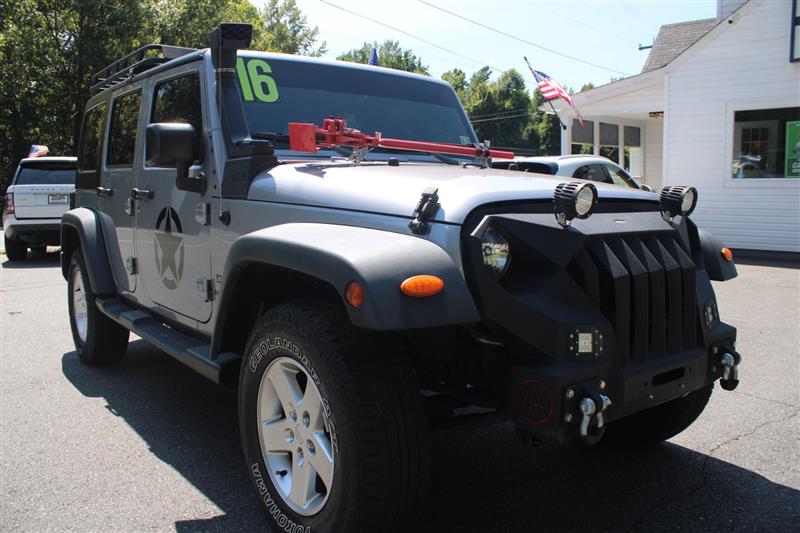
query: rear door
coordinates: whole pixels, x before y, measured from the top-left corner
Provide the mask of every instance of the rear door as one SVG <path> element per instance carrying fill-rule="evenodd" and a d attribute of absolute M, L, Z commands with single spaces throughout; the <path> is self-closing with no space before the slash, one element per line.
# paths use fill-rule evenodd
<path fill-rule="evenodd" d="M 176 167 L 151 167 L 143 160 L 139 165 L 135 186 L 140 192 L 136 205 L 137 215 L 136 238 L 137 254 L 140 266 L 140 281 L 152 301 L 172 311 L 201 322 L 207 321 L 211 317 L 212 305 L 209 288 L 211 278 L 209 216 L 210 186 L 204 194 L 176 189 Z M 199 145 L 199 157 L 190 168 L 190 175 L 210 174 L 207 168 L 210 160 L 205 126 L 207 114 L 206 95 L 203 90 L 201 63 L 195 62 L 153 77 L 147 89 L 147 110 L 144 115 L 148 123 L 187 123 L 194 126 Z"/>
<path fill-rule="evenodd" d="M 16 219 L 59 219 L 69 208 L 69 197 L 74 192 L 75 174 L 75 164 L 71 162 L 24 162 L 20 166 L 13 182 L 13 189 Z"/>
<path fill-rule="evenodd" d="M 136 272 L 139 267 L 134 248 L 134 214 L 130 197 L 134 181 L 134 163 L 140 156 L 140 148 L 139 124 L 142 99 L 141 82 L 131 87 L 126 87 L 111 100 L 109 111 L 110 116 L 104 162 L 100 179 L 100 185 L 97 189 L 100 211 L 109 216 L 113 222 L 113 228 L 104 228 L 106 241 L 112 261 L 124 264 L 127 275 L 127 290 L 134 293 L 136 289 Z M 118 284 L 125 285 L 118 280 Z"/>

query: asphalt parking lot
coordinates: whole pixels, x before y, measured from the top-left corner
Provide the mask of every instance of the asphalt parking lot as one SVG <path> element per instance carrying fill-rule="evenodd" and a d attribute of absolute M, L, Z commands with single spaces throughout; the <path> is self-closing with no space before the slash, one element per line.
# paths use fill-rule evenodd
<path fill-rule="evenodd" d="M 134 341 L 121 365 L 100 370 L 82 366 L 73 350 L 67 319 L 65 284 L 58 267 L 58 254 L 50 252 L 21 263 L 9 263 L 0 255 L 0 528 L 4 531 L 249 531 L 264 530 L 265 524 L 243 467 L 238 437 L 235 394 L 217 387 L 140 340 Z M 740 388 L 731 393 L 717 388 L 708 408 L 696 424 L 667 444 L 641 451 L 611 451 L 594 448 L 528 448 L 516 442 L 510 425 L 501 425 L 436 439 L 429 531 L 797 531 L 800 513 L 800 270 L 797 265 L 744 264 L 739 266 L 740 278 L 716 287 L 722 318 L 739 327 L 739 348 L 744 357 Z"/>

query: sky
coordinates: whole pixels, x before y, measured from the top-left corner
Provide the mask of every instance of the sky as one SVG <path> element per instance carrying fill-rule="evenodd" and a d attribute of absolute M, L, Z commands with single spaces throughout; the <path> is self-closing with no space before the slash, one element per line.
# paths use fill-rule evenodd
<path fill-rule="evenodd" d="M 577 90 L 586 82 L 602 85 L 617 77 L 639 73 L 647 57 L 648 50 L 638 50 L 638 44 L 651 45 L 661 24 L 716 17 L 716 0 L 563 0 L 423 0 L 430 4 L 504 32 L 516 38 L 500 34 L 430 6 L 419 0 L 296 0 L 311 26 L 319 27 L 319 38 L 327 43 L 327 57 L 333 58 L 368 41 L 398 40 L 401 46 L 412 50 L 436 77 L 453 68 L 460 68 L 469 75 L 486 64 L 501 71 L 514 67 L 523 74 L 531 87 L 534 83 L 522 57 L 526 55 L 533 67 Z M 396 28 L 391 29 L 332 6 L 338 6 Z"/>

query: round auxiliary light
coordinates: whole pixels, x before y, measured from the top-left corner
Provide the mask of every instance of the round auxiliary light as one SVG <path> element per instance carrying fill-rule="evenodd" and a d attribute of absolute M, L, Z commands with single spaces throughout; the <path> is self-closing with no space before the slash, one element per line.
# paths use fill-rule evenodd
<path fill-rule="evenodd" d="M 574 218 L 584 219 L 590 216 L 591 212 L 597 201 L 598 194 L 594 185 L 590 183 L 574 182 L 565 182 L 559 184 L 556 188 L 554 194 L 554 212 L 557 222 L 564 227 L 568 226 Z"/>
<path fill-rule="evenodd" d="M 662 189 L 660 196 L 660 204 L 662 216 L 666 220 L 671 220 L 677 215 L 686 216 L 692 213 L 696 206 L 698 197 L 697 191 L 694 187 L 684 186 L 667 186 Z"/>
<path fill-rule="evenodd" d="M 508 240 L 494 228 L 490 226 L 484 233 L 481 240 L 482 256 L 484 266 L 488 269 L 491 275 L 496 279 L 502 277 L 508 270 L 510 262 L 510 248 Z"/>

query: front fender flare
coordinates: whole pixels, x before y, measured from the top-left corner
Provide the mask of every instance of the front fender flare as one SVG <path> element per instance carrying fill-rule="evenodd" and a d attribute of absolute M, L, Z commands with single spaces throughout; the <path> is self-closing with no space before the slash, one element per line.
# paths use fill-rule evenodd
<path fill-rule="evenodd" d="M 230 301 L 235 290 L 238 274 L 251 263 L 262 263 L 300 272 L 328 283 L 337 291 L 344 302 L 344 291 L 348 283 L 355 281 L 361 283 L 365 290 L 364 304 L 357 308 L 345 304 L 353 324 L 359 327 L 376 330 L 398 330 L 474 322 L 480 320 L 478 311 L 461 272 L 444 250 L 433 242 L 408 235 L 372 229 L 339 225 L 311 223 L 290 223 L 259 230 L 242 236 L 233 243 L 227 258 L 223 278 L 225 282 L 220 301 L 220 318 L 215 327 L 215 339 L 221 333 L 227 307 L 236 304 Z M 445 283 L 444 291 L 432 297 L 416 299 L 405 296 L 398 288 L 404 280 L 419 273 L 439 276 Z"/>
<path fill-rule="evenodd" d="M 67 212 L 62 216 L 61 229 L 61 240 L 62 246 L 61 259 L 62 273 L 66 280 L 71 253 L 75 246 L 72 235 L 77 234 L 81 250 L 82 249 L 88 276 L 92 290 L 97 295 L 108 295 L 117 293 L 117 287 L 111 271 L 100 215 L 91 209 L 80 207 Z"/>
<path fill-rule="evenodd" d="M 703 259 L 706 271 L 710 279 L 716 281 L 726 281 L 735 278 L 738 274 L 734 263 L 724 260 L 721 251 L 724 246 L 721 241 L 712 234 L 702 229 L 698 229 L 698 237 L 703 255 Z"/>

